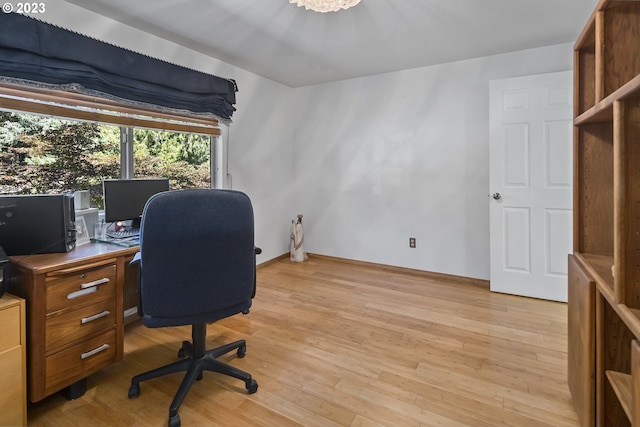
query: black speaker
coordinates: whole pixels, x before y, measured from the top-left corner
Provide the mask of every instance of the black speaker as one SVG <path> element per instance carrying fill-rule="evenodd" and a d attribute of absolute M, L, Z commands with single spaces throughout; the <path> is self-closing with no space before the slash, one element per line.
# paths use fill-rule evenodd
<path fill-rule="evenodd" d="M 9 260 L 7 256 L 2 247 L 0 247 L 0 296 L 1 298 L 4 294 L 6 287 L 6 282 L 5 282 L 7 266 Z"/>
<path fill-rule="evenodd" d="M 74 249 L 76 237 L 74 199 L 73 194 L 47 194 L 43 195 L 0 195 L 0 244 L 8 256 L 47 253 L 67 252 Z"/>

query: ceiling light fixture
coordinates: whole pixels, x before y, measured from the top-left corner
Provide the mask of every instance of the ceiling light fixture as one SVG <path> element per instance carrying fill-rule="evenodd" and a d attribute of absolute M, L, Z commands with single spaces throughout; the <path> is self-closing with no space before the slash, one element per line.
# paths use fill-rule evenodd
<path fill-rule="evenodd" d="M 295 3 L 299 8 L 304 6 L 306 10 L 311 10 L 317 12 L 334 12 L 338 11 L 342 9 L 347 9 L 352 7 L 358 4 L 361 0 L 289 0 L 290 3 Z"/>

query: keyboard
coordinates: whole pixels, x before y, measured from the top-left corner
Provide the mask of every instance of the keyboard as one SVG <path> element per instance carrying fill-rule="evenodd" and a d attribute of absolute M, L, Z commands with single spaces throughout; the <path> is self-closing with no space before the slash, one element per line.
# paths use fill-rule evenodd
<path fill-rule="evenodd" d="M 114 231 L 110 231 L 106 232 L 106 236 L 115 239 L 121 239 L 133 237 L 138 237 L 139 235 L 139 229 L 126 229 L 124 230 Z"/>

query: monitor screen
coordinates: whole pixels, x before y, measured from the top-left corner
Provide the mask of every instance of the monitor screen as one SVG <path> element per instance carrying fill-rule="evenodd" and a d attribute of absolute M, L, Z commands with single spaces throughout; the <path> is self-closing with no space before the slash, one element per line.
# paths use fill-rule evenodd
<path fill-rule="evenodd" d="M 104 206 L 105 210 L 105 222 L 111 222 L 129 220 L 139 220 L 142 214 L 144 206 L 149 198 L 153 195 L 157 193 L 169 190 L 169 181 L 165 178 L 157 179 L 111 179 L 103 181 Z"/>

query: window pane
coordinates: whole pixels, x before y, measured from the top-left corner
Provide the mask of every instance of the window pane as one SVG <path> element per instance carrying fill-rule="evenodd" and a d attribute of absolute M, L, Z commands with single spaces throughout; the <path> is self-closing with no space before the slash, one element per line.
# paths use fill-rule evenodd
<path fill-rule="evenodd" d="M 120 162 L 119 128 L 115 126 L 69 120 L 19 113 L 0 111 L 0 194 L 39 194 L 72 192 L 78 190 L 90 190 L 92 207 L 102 207 L 102 190 L 101 183 L 104 178 L 114 178 L 119 176 Z"/>
<path fill-rule="evenodd" d="M 136 178 L 153 177 L 162 177 L 169 178 L 171 189 L 204 188 L 210 188 L 211 184 L 210 161 L 210 136 L 143 129 L 134 129 L 134 174 Z"/>

